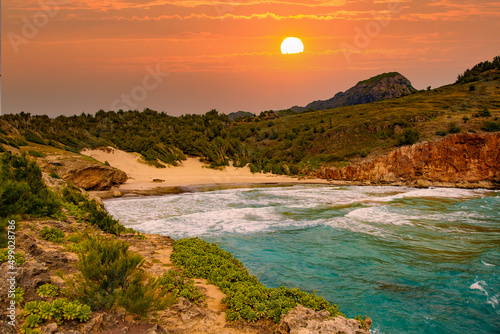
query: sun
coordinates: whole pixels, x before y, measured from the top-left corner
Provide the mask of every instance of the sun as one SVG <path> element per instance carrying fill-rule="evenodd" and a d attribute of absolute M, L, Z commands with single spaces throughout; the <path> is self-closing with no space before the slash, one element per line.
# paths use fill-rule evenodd
<path fill-rule="evenodd" d="M 300 53 L 304 51 L 304 46 L 301 40 L 295 37 L 288 37 L 282 42 L 281 46 L 281 50 L 282 54 L 293 54 Z"/>

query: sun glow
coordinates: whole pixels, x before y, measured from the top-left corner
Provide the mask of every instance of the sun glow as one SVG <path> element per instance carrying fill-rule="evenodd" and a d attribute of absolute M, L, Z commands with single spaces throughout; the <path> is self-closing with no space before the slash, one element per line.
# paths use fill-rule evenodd
<path fill-rule="evenodd" d="M 293 54 L 300 53 L 304 51 L 304 46 L 301 40 L 297 38 L 293 37 L 288 37 L 282 42 L 281 47 L 281 52 L 284 54 Z"/>

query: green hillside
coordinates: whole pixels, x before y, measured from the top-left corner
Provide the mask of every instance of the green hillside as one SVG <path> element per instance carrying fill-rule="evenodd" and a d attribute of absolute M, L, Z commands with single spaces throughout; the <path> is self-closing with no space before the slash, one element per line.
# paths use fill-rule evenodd
<path fill-rule="evenodd" d="M 215 167 L 231 164 L 243 166 L 249 163 L 252 170 L 294 175 L 306 173 L 321 166 L 344 165 L 362 158 L 381 155 L 399 146 L 426 140 L 435 140 L 450 133 L 500 131 L 500 73 L 498 69 L 488 67 L 488 76 L 478 76 L 479 81 L 454 84 L 427 91 L 421 91 L 405 97 L 373 103 L 298 114 L 291 111 L 263 112 L 258 116 L 231 121 L 228 117 L 213 110 L 203 115 L 186 115 L 175 117 L 147 109 L 143 111 L 100 111 L 93 115 L 82 114 L 78 116 L 50 118 L 46 116 L 34 116 L 24 113 L 0 116 L 0 141 L 3 145 L 20 146 L 30 142 L 77 152 L 84 148 L 111 146 L 127 151 L 141 153 L 147 162 L 161 168 L 168 164 L 176 164 L 188 155 L 198 156 Z"/>

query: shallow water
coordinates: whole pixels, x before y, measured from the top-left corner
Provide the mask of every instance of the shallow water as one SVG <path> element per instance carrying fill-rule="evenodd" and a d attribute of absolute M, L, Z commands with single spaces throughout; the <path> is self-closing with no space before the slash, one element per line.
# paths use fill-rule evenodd
<path fill-rule="evenodd" d="M 107 210 L 124 224 L 142 232 L 169 235 L 175 239 L 196 236 L 219 245 L 239 258 L 253 274 L 269 287 L 284 285 L 318 293 L 337 304 L 347 316 L 368 315 L 374 320 L 373 333 L 500 333 L 500 193 L 495 191 L 451 189 L 422 189 L 387 187 L 338 187 L 319 185 L 298 185 L 286 187 L 246 188 L 153 197 L 112 199 L 105 202 Z"/>

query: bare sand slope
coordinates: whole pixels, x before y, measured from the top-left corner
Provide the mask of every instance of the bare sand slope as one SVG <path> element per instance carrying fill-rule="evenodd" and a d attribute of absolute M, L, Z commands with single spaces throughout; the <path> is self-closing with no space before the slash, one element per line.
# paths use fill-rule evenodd
<path fill-rule="evenodd" d="M 238 183 L 253 184 L 276 183 L 329 183 L 325 180 L 317 179 L 300 179 L 284 176 L 260 173 L 252 174 L 248 167 L 239 168 L 226 166 L 222 171 L 209 168 L 195 157 L 188 157 L 186 161 L 183 161 L 181 166 L 162 168 L 156 168 L 140 162 L 140 156 L 136 153 L 130 153 L 112 148 L 108 148 L 104 150 L 84 150 L 81 153 L 102 162 L 107 161 L 112 166 L 124 171 L 130 179 L 119 187 L 124 190 L 131 189 L 145 189 L 157 187 L 168 187 L 209 184 L 229 184 Z M 154 179 L 160 179 L 166 181 L 162 183 L 153 182 Z"/>

